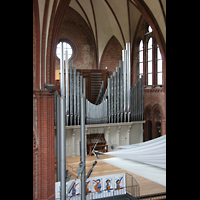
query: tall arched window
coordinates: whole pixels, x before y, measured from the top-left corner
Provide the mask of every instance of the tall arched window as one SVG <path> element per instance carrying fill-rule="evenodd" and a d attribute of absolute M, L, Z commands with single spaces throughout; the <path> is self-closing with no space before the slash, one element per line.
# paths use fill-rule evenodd
<path fill-rule="evenodd" d="M 138 71 L 139 75 L 139 77 L 140 79 L 143 74 L 143 41 L 141 40 L 139 44 L 139 49 L 138 53 L 139 61 L 138 60 L 139 66 L 139 73 Z"/>
<path fill-rule="evenodd" d="M 151 37 L 148 42 L 148 85 L 152 85 L 152 37 Z"/>
<path fill-rule="evenodd" d="M 162 85 L 162 58 L 158 44 L 157 46 L 157 85 Z"/>

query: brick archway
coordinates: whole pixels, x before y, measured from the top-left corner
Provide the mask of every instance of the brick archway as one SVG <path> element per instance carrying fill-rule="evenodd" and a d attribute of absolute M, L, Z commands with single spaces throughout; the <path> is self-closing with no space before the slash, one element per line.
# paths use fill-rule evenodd
<path fill-rule="evenodd" d="M 149 103 L 144 109 L 144 120 L 146 121 L 144 125 L 144 136 L 143 141 L 148 141 L 149 139 L 149 122 L 152 122 L 152 107 Z"/>
<path fill-rule="evenodd" d="M 165 128 L 164 130 L 165 124 L 165 118 L 163 110 L 161 106 L 157 103 L 152 107 L 152 117 L 153 121 L 152 122 L 153 138 L 156 138 L 157 136 L 156 125 L 159 121 L 161 124 L 161 135 L 164 135 L 165 133 Z"/>

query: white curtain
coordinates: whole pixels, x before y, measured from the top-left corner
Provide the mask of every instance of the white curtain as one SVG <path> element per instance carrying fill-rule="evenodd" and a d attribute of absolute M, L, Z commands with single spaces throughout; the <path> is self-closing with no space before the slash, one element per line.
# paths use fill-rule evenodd
<path fill-rule="evenodd" d="M 148 164 L 162 168 L 166 169 L 166 135 L 144 142 L 136 144 L 124 146 L 119 146 L 119 148 L 124 148 L 119 150 L 108 152 L 106 154 L 123 158 Z"/>

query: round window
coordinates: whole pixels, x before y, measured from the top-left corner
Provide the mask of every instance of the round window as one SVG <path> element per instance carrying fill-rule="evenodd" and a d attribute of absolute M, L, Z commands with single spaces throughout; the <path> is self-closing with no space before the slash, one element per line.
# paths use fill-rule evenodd
<path fill-rule="evenodd" d="M 66 42 L 63 42 L 64 57 L 64 61 L 65 59 L 65 52 L 67 49 L 68 53 L 68 59 L 70 59 L 71 58 L 73 54 L 73 50 L 70 44 Z M 57 44 L 56 53 L 57 56 L 60 60 L 61 54 L 61 43 L 59 43 Z"/>

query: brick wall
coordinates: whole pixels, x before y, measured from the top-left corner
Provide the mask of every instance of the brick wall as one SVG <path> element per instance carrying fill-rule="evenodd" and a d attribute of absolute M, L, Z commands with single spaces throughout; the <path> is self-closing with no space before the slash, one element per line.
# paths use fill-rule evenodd
<path fill-rule="evenodd" d="M 157 122 L 161 122 L 161 133 L 162 135 L 166 134 L 166 60 L 163 59 L 163 84 L 161 88 L 156 88 L 156 86 L 153 86 L 150 88 L 147 87 L 147 70 L 144 68 L 148 66 L 146 66 L 145 63 L 146 62 L 144 59 L 144 67 L 143 71 L 144 79 L 144 120 L 146 120 L 146 122 L 144 125 L 144 140 L 148 140 L 148 125 L 147 121 L 150 120 L 152 123 L 152 138 L 156 138 L 157 137 L 156 130 L 156 126 Z M 145 42 L 145 35 L 144 37 L 146 27 L 148 25 L 144 17 L 141 17 L 138 23 L 138 25 L 136 29 L 136 33 L 134 37 L 132 48 L 132 59 L 131 76 L 132 84 L 133 86 L 136 82 L 138 78 L 138 48 L 139 42 L 141 39 Z M 155 117 L 157 112 L 156 109 L 161 114 L 161 118 L 159 119 Z M 154 75 L 154 79 L 156 77 L 155 73 Z M 155 36 L 153 35 L 154 40 L 155 40 Z M 164 54 L 162 57 L 165 58 Z M 147 115 L 149 116 L 151 117 L 147 117 Z"/>
<path fill-rule="evenodd" d="M 95 60 L 96 58 L 96 53 L 93 33 L 92 32 L 88 25 L 78 13 L 73 9 L 69 7 L 65 16 L 64 21 L 61 26 L 61 30 L 59 34 L 59 40 L 63 40 L 67 39 L 71 43 L 73 48 L 74 48 L 75 54 L 73 58 L 73 66 L 76 66 L 77 69 L 96 69 L 97 67 Z M 55 69 L 59 69 L 60 67 L 60 60 L 56 58 L 56 64 Z"/>
<path fill-rule="evenodd" d="M 38 1 L 34 0 L 33 3 L 33 103 L 33 123 L 34 135 L 36 144 L 33 148 L 33 199 L 53 199 L 55 196 L 55 169 L 54 161 L 55 157 L 54 152 L 54 107 L 53 94 L 50 94 L 49 91 L 43 90 L 39 90 L 40 82 L 40 31 Z M 95 41 L 90 25 L 85 22 L 80 15 L 71 8 L 67 7 L 70 1 L 68 0 L 55 0 L 53 4 L 53 8 L 50 22 L 49 35 L 47 42 L 47 55 L 46 59 L 47 65 L 47 83 L 54 84 L 55 74 L 55 69 L 59 69 L 59 59 L 54 60 L 54 56 L 56 44 L 59 39 L 67 39 L 72 42 L 75 47 L 75 58 L 73 64 L 78 69 L 98 69 Z M 162 134 L 166 134 L 166 62 L 163 63 L 164 87 L 160 91 L 154 88 L 148 91 L 144 89 L 144 103 L 145 113 L 148 107 L 150 111 L 153 129 L 155 129 L 156 121 L 156 114 L 158 109 L 161 114 Z M 122 48 L 116 38 L 112 37 L 108 43 L 102 55 L 101 62 L 99 68 L 104 70 L 107 66 L 109 71 L 115 71 L 116 67 L 119 66 L 119 60 L 121 60 L 121 52 Z M 137 81 L 136 74 L 137 76 L 137 57 L 136 48 L 139 37 L 143 37 L 144 31 L 144 26 L 146 22 L 142 19 L 138 27 L 137 28 L 133 43 L 131 46 L 133 54 L 131 57 L 133 65 L 132 68 L 132 85 Z M 41 85 L 44 89 L 44 66 L 45 30 L 42 34 L 42 66 L 42 76 Z M 47 8 L 50 2 L 46 0 L 44 16 L 44 27 L 46 27 Z M 155 133 L 153 133 L 153 137 L 155 137 Z M 59 27 L 61 23 L 61 30 Z M 56 6 L 59 1 L 58 7 Z"/>
<path fill-rule="evenodd" d="M 49 91 L 45 90 L 34 90 L 33 93 L 34 104 L 37 108 L 37 113 L 34 113 L 34 115 L 37 114 L 37 132 L 34 136 L 35 138 L 35 142 L 37 146 L 33 146 L 33 197 L 36 199 L 50 199 L 54 198 L 55 194 L 55 172 L 54 161 L 55 157 L 54 148 L 54 95 L 49 93 Z"/>
<path fill-rule="evenodd" d="M 116 71 L 116 67 L 119 67 L 119 61 L 122 60 L 122 48 L 119 42 L 114 35 L 108 42 L 106 46 L 102 55 L 100 65 L 100 69 L 105 69 L 107 67 L 108 70 L 113 72 Z"/>

